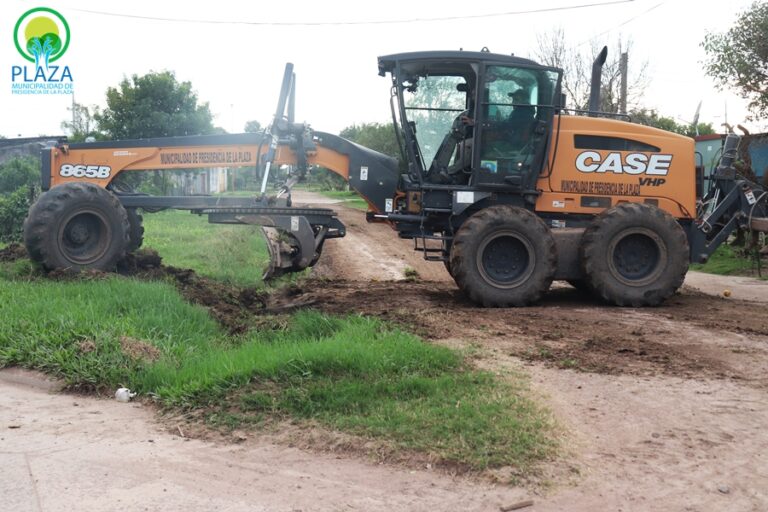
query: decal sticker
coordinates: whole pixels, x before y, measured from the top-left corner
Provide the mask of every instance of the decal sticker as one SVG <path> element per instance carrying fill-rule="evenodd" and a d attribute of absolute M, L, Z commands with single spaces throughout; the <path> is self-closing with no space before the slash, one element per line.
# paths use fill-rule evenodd
<path fill-rule="evenodd" d="M 86 178 L 105 179 L 109 177 L 111 173 L 111 167 L 107 166 L 91 165 L 87 165 L 79 164 L 81 165 L 63 164 L 60 168 L 59 175 L 63 177 Z"/>
<path fill-rule="evenodd" d="M 297 216 L 291 216 L 291 231 L 294 232 L 299 231 L 299 217 Z"/>
<path fill-rule="evenodd" d="M 386 199 L 385 202 L 385 212 L 389 213 L 393 211 L 393 199 Z"/>
<path fill-rule="evenodd" d="M 368 179 L 368 167 L 366 166 L 361 166 L 360 173 L 360 180 L 363 181 L 367 181 Z"/>
<path fill-rule="evenodd" d="M 461 204 L 473 204 L 475 201 L 474 196 L 474 192 L 458 191 L 456 193 L 456 203 Z"/>
<path fill-rule="evenodd" d="M 618 152 L 611 152 L 604 157 L 597 151 L 584 151 L 577 156 L 575 165 L 577 170 L 584 173 L 608 173 L 637 175 L 641 174 L 663 176 L 667 176 L 674 155 L 668 154 L 658 154 L 630 153 L 625 156 Z"/>
<path fill-rule="evenodd" d="M 553 208 L 565 208 L 565 201 L 553 200 L 552 205 Z"/>
<path fill-rule="evenodd" d="M 489 172 L 494 174 L 498 172 L 498 162 L 495 160 L 481 160 L 481 167 Z"/>
<path fill-rule="evenodd" d="M 561 187 L 560 192 L 596 195 L 617 195 L 640 196 L 640 183 L 623 183 L 570 180 L 561 180 Z"/>

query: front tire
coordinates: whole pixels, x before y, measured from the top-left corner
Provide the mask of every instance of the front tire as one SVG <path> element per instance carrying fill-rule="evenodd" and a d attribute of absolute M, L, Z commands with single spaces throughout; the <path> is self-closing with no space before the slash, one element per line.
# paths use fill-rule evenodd
<path fill-rule="evenodd" d="M 457 285 L 473 301 L 487 307 L 525 306 L 537 300 L 549 289 L 555 273 L 557 262 L 555 242 L 550 230 L 539 217 L 525 209 L 504 205 L 498 205 L 484 209 L 470 217 L 458 230 L 453 241 L 450 258 L 450 268 Z"/>
<path fill-rule="evenodd" d="M 129 240 L 127 247 L 127 252 L 133 252 L 141 247 L 143 244 L 144 236 L 143 217 L 136 208 L 126 208 L 127 219 L 129 226 L 128 236 Z"/>
<path fill-rule="evenodd" d="M 657 207 L 638 203 L 621 203 L 597 216 L 584 233 L 580 250 L 582 267 L 592 290 L 605 301 L 616 305 L 637 307 L 658 305 L 675 292 L 683 283 L 689 262 L 689 246 L 684 230 L 672 216 Z"/>
<path fill-rule="evenodd" d="M 40 263 L 48 270 L 59 269 L 77 271 L 85 269 L 112 270 L 118 261 L 124 257 L 129 241 L 129 223 L 126 211 L 115 195 L 108 191 L 91 183 L 69 183 L 56 187 L 42 194 L 31 208 L 24 224 L 24 241 L 31 258 Z"/>

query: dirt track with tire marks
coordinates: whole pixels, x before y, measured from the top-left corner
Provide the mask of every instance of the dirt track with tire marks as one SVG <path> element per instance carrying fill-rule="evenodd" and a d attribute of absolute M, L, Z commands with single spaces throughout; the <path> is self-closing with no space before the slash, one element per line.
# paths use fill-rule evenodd
<path fill-rule="evenodd" d="M 493 371 L 522 371 L 530 375 L 534 390 L 552 410 L 565 431 L 566 444 L 571 455 L 545 469 L 552 476 L 553 489 L 537 501 L 535 510 L 710 510 L 727 507 L 732 510 L 768 510 L 768 437 L 763 434 L 768 411 L 768 304 L 706 295 L 685 287 L 656 308 L 625 308 L 610 306 L 559 281 L 535 305 L 525 308 L 481 309 L 464 297 L 440 263 L 426 262 L 387 226 L 365 224 L 363 213 L 335 206 L 348 228 L 349 238 L 330 241 L 310 280 L 269 298 L 266 308 L 274 312 L 309 307 L 336 314 L 363 313 L 390 320 L 434 342 L 469 350 L 477 366 Z M 378 272 L 384 261 L 390 270 L 409 268 L 417 271 L 420 279 L 393 281 L 392 273 Z"/>
<path fill-rule="evenodd" d="M 361 489 L 372 498 L 365 502 L 368 510 L 389 510 L 396 501 L 398 510 L 488 510 L 533 497 L 535 511 L 764 510 L 768 507 L 768 437 L 764 433 L 768 418 L 768 304 L 713 297 L 686 288 L 656 308 L 622 308 L 610 306 L 559 282 L 540 301 L 528 308 L 483 309 L 465 299 L 441 264 L 427 262 L 385 224 L 365 224 L 364 213 L 336 205 L 349 236 L 325 243 L 325 252 L 309 279 L 266 297 L 252 289 L 237 289 L 213 283 L 188 271 L 160 266 L 158 260 L 136 262 L 126 272 L 151 278 L 173 276 L 182 293 L 190 300 L 205 305 L 231 332 L 238 332 L 264 313 L 285 313 L 307 307 L 335 314 L 366 314 L 383 318 L 419 334 L 431 342 L 466 350 L 474 365 L 502 376 L 510 372 L 527 375 L 539 402 L 551 409 L 562 429 L 563 457 L 545 464 L 535 482 L 519 488 L 492 487 L 459 479 L 447 484 L 447 476 L 422 467 L 388 471 L 341 455 L 328 462 L 326 456 L 301 451 L 293 462 L 262 448 L 264 441 L 242 445 L 243 460 L 250 460 L 252 451 L 264 467 L 280 468 L 269 487 L 280 496 L 276 503 L 306 506 L 307 510 L 338 510 L 343 503 L 355 502 Z M 196 448 L 215 474 L 229 474 L 230 461 L 210 454 L 214 447 L 202 445 Z M 208 486 L 204 495 L 197 487 L 189 492 L 209 504 L 220 486 Z M 418 487 L 403 492 L 401 472 L 418 479 Z M 294 202 L 327 204 L 318 196 L 295 194 Z M 305 475 L 305 489 L 294 484 L 297 470 Z M 145 433 L 166 443 L 174 436 Z M 132 448 L 138 458 L 150 456 L 138 446 Z M 259 493 L 248 500 L 250 504 L 266 502 Z M 175 449 L 161 459 L 172 461 L 179 452 Z M 85 425 L 91 419 L 85 414 L 76 421 Z M 165 472 L 174 481 L 188 478 Z M 308 484 L 319 477 L 322 486 Z M 9 259 L 19 251 L 9 249 Z M 436 494 L 429 489 L 449 489 Z"/>

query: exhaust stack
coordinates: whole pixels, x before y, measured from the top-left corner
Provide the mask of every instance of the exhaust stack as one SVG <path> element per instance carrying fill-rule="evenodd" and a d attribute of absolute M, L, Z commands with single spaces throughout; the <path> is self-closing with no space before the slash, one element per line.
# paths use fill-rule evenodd
<path fill-rule="evenodd" d="M 601 90 L 601 82 L 602 68 L 606 60 L 608 48 L 605 45 L 593 62 L 591 79 L 589 104 L 588 109 L 590 117 L 596 117 L 598 112 L 600 111 L 600 104 L 601 100 L 600 96 Z"/>

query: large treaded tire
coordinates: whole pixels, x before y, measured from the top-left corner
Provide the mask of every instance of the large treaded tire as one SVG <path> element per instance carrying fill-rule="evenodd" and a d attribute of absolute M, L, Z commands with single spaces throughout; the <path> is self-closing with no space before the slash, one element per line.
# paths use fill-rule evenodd
<path fill-rule="evenodd" d="M 674 217 L 657 207 L 638 203 L 622 203 L 599 214 L 584 233 L 580 250 L 582 268 L 588 280 L 589 288 L 600 298 L 615 305 L 637 307 L 658 305 L 674 293 L 683 283 L 689 262 L 689 248 L 686 234 Z"/>
<path fill-rule="evenodd" d="M 24 240 L 29 256 L 49 270 L 57 269 L 75 271 L 86 269 L 113 270 L 118 261 L 124 257 L 129 240 L 129 223 L 126 211 L 115 195 L 99 186 L 89 183 L 69 183 L 56 187 L 42 194 L 30 209 L 28 216 L 24 223 Z"/>
<path fill-rule="evenodd" d="M 473 301 L 487 307 L 525 306 L 539 299 L 550 287 L 557 265 L 557 256 L 555 242 L 550 230 L 540 218 L 526 209 L 504 205 L 497 205 L 482 210 L 470 217 L 458 230 L 453 241 L 450 257 L 452 275 L 460 289 Z"/>
<path fill-rule="evenodd" d="M 137 208 L 126 208 L 126 212 L 129 225 L 128 237 L 129 241 L 127 247 L 127 252 L 132 252 L 138 249 L 142 246 L 144 238 L 143 237 L 144 233 L 143 218 L 138 212 Z"/>

